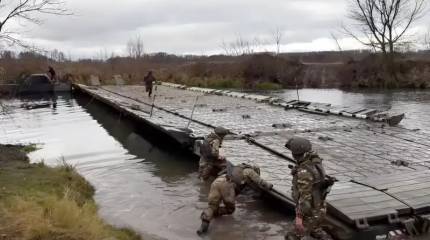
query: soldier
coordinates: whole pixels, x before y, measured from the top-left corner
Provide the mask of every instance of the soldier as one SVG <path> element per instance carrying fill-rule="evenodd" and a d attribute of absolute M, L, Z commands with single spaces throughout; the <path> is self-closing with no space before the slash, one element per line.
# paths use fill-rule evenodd
<path fill-rule="evenodd" d="M 312 150 L 311 142 L 306 139 L 298 137 L 294 137 L 287 142 L 285 147 L 291 150 L 293 156 L 296 161 L 296 165 L 292 169 L 293 180 L 292 183 L 292 196 L 296 204 L 296 212 L 295 229 L 294 233 L 288 233 L 285 240 L 301 239 L 306 236 L 310 236 L 316 239 L 320 239 L 327 240 L 332 239 L 322 228 L 322 224 L 325 218 L 326 212 L 326 204 L 325 199 L 336 179 L 326 176 L 322 163 L 322 159 Z"/>
<path fill-rule="evenodd" d="M 144 81 L 146 92 L 148 92 L 148 96 L 151 97 L 152 94 L 153 84 L 156 80 L 154 76 L 153 75 L 152 71 L 149 71 L 147 75 L 144 77 Z"/>
<path fill-rule="evenodd" d="M 199 163 L 199 179 L 206 181 L 212 176 L 216 177 L 220 171 L 222 171 L 225 167 L 226 162 L 224 156 L 220 156 L 219 149 L 225 136 L 231 132 L 223 127 L 216 127 L 214 132 L 209 134 L 204 140 L 200 148 L 200 155 L 201 155 Z"/>
<path fill-rule="evenodd" d="M 199 235 L 205 234 L 208 230 L 210 222 L 214 217 L 233 214 L 235 210 L 235 201 L 236 197 L 243 189 L 247 184 L 252 185 L 257 184 L 258 186 L 269 190 L 273 188 L 273 185 L 260 178 L 260 171 L 259 167 L 255 165 L 253 166 L 246 164 L 241 164 L 237 166 L 233 166 L 230 162 L 227 162 L 226 172 L 221 175 L 212 183 L 208 197 L 208 208 L 204 210 L 201 216 L 202 223 L 200 227 L 197 231 L 198 236 Z M 220 206 L 221 202 L 222 202 L 224 206 Z"/>
<path fill-rule="evenodd" d="M 49 66 L 48 68 L 48 72 L 51 82 L 57 81 L 56 80 L 56 73 L 52 66 Z"/>

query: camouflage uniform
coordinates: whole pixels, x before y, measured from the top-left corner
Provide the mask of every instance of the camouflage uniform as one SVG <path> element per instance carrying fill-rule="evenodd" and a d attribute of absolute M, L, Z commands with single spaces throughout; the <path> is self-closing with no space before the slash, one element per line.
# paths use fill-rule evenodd
<path fill-rule="evenodd" d="M 212 183 L 208 197 L 208 208 L 204 210 L 201 215 L 202 225 L 201 229 L 199 229 L 198 234 L 201 234 L 206 232 L 210 222 L 214 218 L 219 216 L 232 214 L 235 210 L 235 203 L 236 195 L 239 194 L 246 184 L 251 185 L 256 184 L 264 188 L 271 189 L 273 185 L 260 178 L 259 174 L 260 174 L 258 166 L 252 166 L 245 164 L 234 166 L 228 163 L 227 169 L 227 173 L 220 176 Z M 224 206 L 220 206 L 222 202 Z"/>
<path fill-rule="evenodd" d="M 314 151 L 313 153 L 309 147 L 304 154 L 296 154 L 295 157 L 298 163 L 292 170 L 293 179 L 292 184 L 292 196 L 296 204 L 296 216 L 303 219 L 304 232 L 301 232 L 295 229 L 295 235 L 299 240 L 305 236 L 310 236 L 316 239 L 332 239 L 322 228 L 322 223 L 324 222 L 326 214 L 326 204 L 325 199 L 328 192 L 326 184 L 326 175 L 322 165 L 322 160 Z M 296 157 L 296 156 L 301 155 L 301 157 Z"/>
<path fill-rule="evenodd" d="M 227 134 L 228 130 L 221 128 L 217 128 L 214 133 L 209 134 L 204 141 L 207 141 L 210 146 L 210 156 L 207 156 L 208 154 L 201 153 L 199 164 L 199 178 L 205 181 L 208 180 L 211 176 L 215 177 L 219 175 L 217 174 L 224 169 L 226 165 L 225 159 L 221 158 L 219 154 L 219 149 L 222 143 L 223 137 Z"/>

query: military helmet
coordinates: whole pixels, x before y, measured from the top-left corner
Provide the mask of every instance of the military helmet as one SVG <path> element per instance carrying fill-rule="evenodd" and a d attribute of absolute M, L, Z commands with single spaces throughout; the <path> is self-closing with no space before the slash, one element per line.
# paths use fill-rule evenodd
<path fill-rule="evenodd" d="M 217 135 L 222 137 L 230 133 L 231 132 L 227 129 L 222 127 L 216 127 L 214 131 Z"/>
<path fill-rule="evenodd" d="M 285 146 L 287 149 L 291 150 L 292 154 L 295 155 L 301 155 L 312 150 L 312 145 L 310 141 L 304 138 L 298 137 L 294 137 L 290 139 L 289 139 Z"/>
<path fill-rule="evenodd" d="M 242 163 L 237 167 L 243 168 L 241 169 L 245 169 L 247 168 L 251 169 L 257 173 L 259 176 L 260 174 L 260 167 L 256 164 L 251 165 L 251 164 L 246 163 Z"/>

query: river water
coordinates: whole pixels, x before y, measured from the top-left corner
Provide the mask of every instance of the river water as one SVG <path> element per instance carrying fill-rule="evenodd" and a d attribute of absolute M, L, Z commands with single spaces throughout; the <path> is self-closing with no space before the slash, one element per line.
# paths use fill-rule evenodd
<path fill-rule="evenodd" d="M 297 96 L 297 90 L 287 90 L 265 93 L 283 98 L 285 99 L 292 100 L 299 98 L 300 100 L 324 103 L 329 103 L 333 105 L 346 106 L 358 106 L 366 108 L 372 108 L 380 110 L 389 110 L 393 112 L 402 113 L 406 114 L 405 118 L 400 124 L 401 127 L 405 127 L 411 129 L 420 129 L 421 131 L 430 133 L 430 91 L 426 90 L 412 91 L 414 90 L 387 90 L 383 91 L 379 90 L 369 91 L 361 91 L 349 92 L 336 89 L 300 89 Z"/>
<path fill-rule="evenodd" d="M 22 100 L 3 100 L 3 104 L 8 105 L 8 113 L 0 116 L 0 143 L 38 143 L 41 149 L 31 154 L 31 161 L 43 161 L 50 165 L 60 164 L 63 160 L 75 166 L 78 170 L 96 189 L 95 199 L 100 208 L 99 212 L 104 219 L 111 224 L 122 227 L 130 227 L 147 238 L 162 239 L 198 239 L 195 232 L 199 225 L 199 216 L 202 210 L 207 204 L 206 198 L 208 186 L 197 181 L 197 159 L 148 140 L 148 136 L 136 126 L 99 104 L 84 97 L 74 97 L 70 95 L 58 96 L 56 107 L 46 105 L 35 109 L 24 109 Z M 342 105 L 364 106 L 369 108 L 388 109 L 406 113 L 406 118 L 401 126 L 430 132 L 430 92 L 422 91 L 364 92 L 346 92 L 338 90 L 304 89 L 299 91 L 300 99 Z M 207 239 L 283 239 L 282 235 L 290 225 L 293 217 L 281 212 L 276 206 L 267 207 L 257 195 L 243 195 L 238 200 L 237 210 L 233 216 L 224 217 L 213 222 Z M 269 94 L 289 99 L 297 98 L 296 91 L 286 90 Z"/>
<path fill-rule="evenodd" d="M 131 123 L 99 104 L 84 97 L 73 98 L 69 95 L 58 96 L 56 109 L 50 106 L 29 110 L 22 108 L 22 102 L 18 100 L 2 101 L 8 108 L 8 114 L 0 116 L 0 143 L 37 143 L 42 148 L 29 156 L 33 162 L 43 161 L 50 165 L 60 164 L 63 160 L 72 165 L 96 188 L 95 200 L 100 208 L 100 214 L 108 223 L 122 227 L 129 227 L 140 233 L 147 239 L 199 239 L 195 233 L 200 224 L 200 213 L 207 205 L 208 186 L 197 180 L 198 159 L 153 143 L 147 140 L 145 133 Z M 283 239 L 282 236 L 291 218 L 264 204 L 258 196 L 244 196 L 239 197 L 236 214 L 213 222 L 208 239 Z"/>

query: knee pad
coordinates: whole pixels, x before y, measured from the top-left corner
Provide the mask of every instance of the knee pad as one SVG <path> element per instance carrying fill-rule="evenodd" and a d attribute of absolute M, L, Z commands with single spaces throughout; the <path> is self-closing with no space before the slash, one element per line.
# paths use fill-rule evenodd
<path fill-rule="evenodd" d="M 208 223 L 211 219 L 210 218 L 206 213 L 207 212 L 202 212 L 200 218 L 202 221 L 207 221 Z"/>

